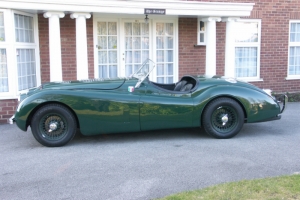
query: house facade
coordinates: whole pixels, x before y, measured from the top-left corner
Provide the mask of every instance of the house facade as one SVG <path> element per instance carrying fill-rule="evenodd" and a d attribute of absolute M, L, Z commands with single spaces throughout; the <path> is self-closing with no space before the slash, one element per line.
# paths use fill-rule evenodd
<path fill-rule="evenodd" d="M 130 75 L 147 57 L 155 62 L 157 67 L 151 75 L 151 80 L 163 83 L 170 83 L 177 82 L 180 77 L 186 74 L 202 74 L 234 77 L 251 83 L 262 88 L 269 88 L 278 93 L 300 91 L 300 2 L 296 0 L 206 0 L 95 0 L 87 0 L 83 1 L 71 0 L 60 1 L 56 0 L 0 0 L 0 123 L 7 123 L 7 119 L 13 115 L 17 107 L 19 94 L 31 88 L 36 87 L 45 82 L 89 79 L 98 78 L 111 78 Z"/>

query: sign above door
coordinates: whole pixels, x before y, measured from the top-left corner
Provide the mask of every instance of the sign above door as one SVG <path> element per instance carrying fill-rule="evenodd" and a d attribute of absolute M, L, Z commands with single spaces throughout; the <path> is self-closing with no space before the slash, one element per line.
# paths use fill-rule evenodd
<path fill-rule="evenodd" d="M 160 15 L 166 15 L 166 9 L 159 9 L 145 8 L 144 10 L 144 14 L 148 14 L 147 15 L 151 14 Z"/>

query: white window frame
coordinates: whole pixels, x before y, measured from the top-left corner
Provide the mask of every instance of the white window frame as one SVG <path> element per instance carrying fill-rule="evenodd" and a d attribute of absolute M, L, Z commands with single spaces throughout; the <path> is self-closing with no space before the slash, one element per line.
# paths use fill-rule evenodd
<path fill-rule="evenodd" d="M 41 83 L 40 66 L 40 59 L 38 29 L 38 21 L 37 14 L 32 14 L 13 10 L 9 9 L 0 9 L 0 12 L 4 12 L 5 35 L 5 42 L 0 42 L 0 48 L 5 48 L 7 56 L 8 84 L 9 92 L 0 92 L 0 100 L 5 99 L 14 99 L 18 98 L 19 94 L 26 91 L 28 90 L 18 91 L 18 77 L 17 62 L 16 58 L 17 54 L 17 49 L 35 49 L 36 67 L 36 82 L 38 87 Z M 34 38 L 35 42 L 32 44 L 26 43 L 16 42 L 15 37 L 15 29 L 14 14 L 19 14 L 33 17 L 34 29 Z"/>
<path fill-rule="evenodd" d="M 8 92 L 0 92 L 0 100 L 2 99 L 6 99 L 15 98 L 16 96 L 15 86 L 17 85 L 15 82 L 15 67 L 13 67 L 15 62 L 14 51 L 13 45 L 11 45 L 14 38 L 14 34 L 11 32 L 14 32 L 14 28 L 12 24 L 12 19 L 13 21 L 12 15 L 12 11 L 9 9 L 0 9 L 0 12 L 3 12 L 4 16 L 4 23 L 5 41 L 1 41 L 0 44 L 0 48 L 6 50 L 6 56 L 7 64 L 6 62 L 7 67 L 8 79 Z"/>
<path fill-rule="evenodd" d="M 261 19 L 238 19 L 237 22 L 243 22 L 248 23 L 246 22 L 258 23 L 258 41 L 256 42 L 234 42 L 234 48 L 239 47 L 257 47 L 257 75 L 254 77 L 237 77 L 235 72 L 235 77 L 238 79 L 243 80 L 249 82 L 253 82 L 262 81 L 264 80 L 260 78 L 260 62 L 261 44 Z M 236 69 L 235 64 L 234 66 L 234 72 Z M 236 56 L 234 52 L 234 60 Z M 233 32 L 237 33 L 237 31 L 235 31 Z M 237 26 L 236 27 L 237 29 Z"/>
<path fill-rule="evenodd" d="M 289 35 L 288 39 L 289 37 L 288 44 L 289 44 L 288 49 L 288 56 L 287 71 L 287 75 L 286 80 L 295 80 L 300 79 L 300 74 L 298 75 L 289 75 L 289 71 L 290 55 L 290 47 L 300 47 L 300 42 L 291 42 L 290 40 L 291 28 L 291 24 L 294 23 L 300 23 L 300 20 L 290 20 L 289 23 Z"/>
<path fill-rule="evenodd" d="M 15 59 L 17 55 L 17 49 L 33 49 L 35 50 L 36 74 L 36 83 L 37 83 L 36 87 L 40 85 L 41 83 L 40 64 L 39 42 L 38 31 L 38 23 L 37 14 L 33 14 L 17 11 L 13 11 L 12 15 L 13 20 L 14 36 L 15 50 L 14 48 L 15 54 Z M 33 17 L 34 38 L 34 43 L 30 43 L 16 42 L 15 37 L 15 27 L 14 14 L 19 14 L 21 15 Z M 16 88 L 17 93 L 22 93 L 26 91 L 31 88 L 29 88 L 24 90 L 18 90 L 18 85 L 17 83 Z M 16 81 L 18 84 L 18 78 L 17 73 L 18 75 L 17 61 L 15 64 L 16 69 L 16 73 L 15 75 L 17 80 Z"/>
<path fill-rule="evenodd" d="M 119 66 L 120 62 L 120 55 L 119 57 L 120 51 L 119 49 L 120 45 L 120 36 L 119 38 L 120 32 L 120 23 L 118 19 L 108 17 L 104 18 L 97 18 L 96 20 L 94 16 L 93 18 L 93 24 L 94 46 L 94 76 L 95 78 L 99 78 L 99 66 L 98 59 L 98 36 L 97 23 L 100 22 L 104 22 L 108 23 L 109 22 L 116 22 L 117 24 L 117 66 Z M 120 70 L 118 67 L 117 72 L 119 74 L 120 74 Z"/>
<path fill-rule="evenodd" d="M 207 27 L 207 23 L 201 20 L 201 19 L 202 18 L 198 18 L 197 23 L 197 45 L 205 46 L 206 44 L 206 36 L 207 38 L 206 34 L 207 35 L 206 31 Z M 204 24 L 204 31 L 201 30 L 200 23 L 202 21 Z M 200 40 L 200 34 L 203 34 L 204 36 L 204 40 L 202 43 Z"/>

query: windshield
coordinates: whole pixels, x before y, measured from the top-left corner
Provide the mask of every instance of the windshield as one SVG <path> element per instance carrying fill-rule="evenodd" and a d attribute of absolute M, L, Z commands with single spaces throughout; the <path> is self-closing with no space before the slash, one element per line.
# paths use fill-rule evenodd
<path fill-rule="evenodd" d="M 140 68 L 130 76 L 138 79 L 137 85 L 136 83 L 135 88 L 139 88 L 139 87 L 141 84 L 148 76 L 154 68 L 155 67 L 155 63 L 150 59 L 146 59 L 142 64 Z"/>

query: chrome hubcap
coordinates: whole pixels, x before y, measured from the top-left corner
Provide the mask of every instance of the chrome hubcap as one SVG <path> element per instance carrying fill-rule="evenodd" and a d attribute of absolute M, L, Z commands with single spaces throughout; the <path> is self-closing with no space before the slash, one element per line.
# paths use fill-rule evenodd
<path fill-rule="evenodd" d="M 58 126 L 59 125 L 55 122 L 53 122 L 49 124 L 49 132 L 51 132 L 57 130 Z"/>
<path fill-rule="evenodd" d="M 225 115 L 221 118 L 222 122 L 222 124 L 223 126 L 226 125 L 227 121 L 228 123 L 228 114 Z"/>

